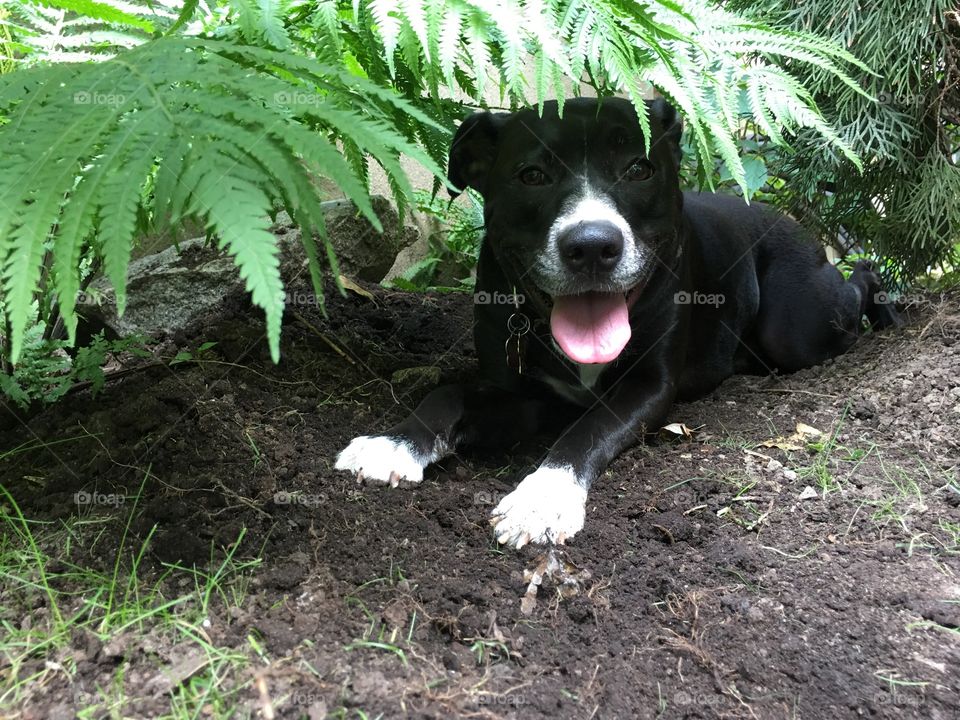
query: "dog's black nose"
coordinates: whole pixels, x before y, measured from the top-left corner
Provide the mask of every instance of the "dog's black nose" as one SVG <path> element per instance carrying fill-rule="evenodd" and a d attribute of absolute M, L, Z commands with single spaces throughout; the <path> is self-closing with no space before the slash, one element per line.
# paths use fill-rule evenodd
<path fill-rule="evenodd" d="M 558 238 L 558 249 L 563 261 L 569 269 L 577 272 L 594 273 L 610 271 L 616 266 L 622 255 L 624 247 L 623 233 L 613 223 L 603 221 L 577 223 L 561 233 Z"/>

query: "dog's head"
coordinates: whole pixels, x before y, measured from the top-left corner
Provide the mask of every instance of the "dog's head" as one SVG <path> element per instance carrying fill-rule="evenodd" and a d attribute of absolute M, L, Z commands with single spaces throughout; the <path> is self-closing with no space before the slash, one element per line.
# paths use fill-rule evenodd
<path fill-rule="evenodd" d="M 678 182 L 680 123 L 673 108 L 660 99 L 649 103 L 652 136 L 648 155 L 634 106 L 621 98 L 567 100 L 561 120 L 555 102 L 545 104 L 542 117 L 533 108 L 510 114 L 482 112 L 470 116 L 458 129 L 450 151 L 448 179 L 455 187 L 476 189 L 485 199 L 486 240 L 501 265 L 522 292 L 550 318 L 554 338 L 569 358 L 582 363 L 605 363 L 618 356 L 630 337 L 629 310 L 659 264 L 670 268 L 677 254 L 682 197 Z"/>

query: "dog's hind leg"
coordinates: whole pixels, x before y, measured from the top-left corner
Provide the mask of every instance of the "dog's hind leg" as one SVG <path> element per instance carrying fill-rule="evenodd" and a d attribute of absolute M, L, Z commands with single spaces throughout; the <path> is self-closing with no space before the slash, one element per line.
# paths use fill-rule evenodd
<path fill-rule="evenodd" d="M 879 277 L 874 271 L 872 263 L 868 261 L 858 261 L 855 265 L 848 282 L 858 285 L 861 289 L 863 299 L 862 310 L 874 330 L 880 330 L 890 327 L 902 327 L 903 322 L 890 297 L 882 288 Z"/>
<path fill-rule="evenodd" d="M 860 335 L 864 314 L 877 328 L 900 324 L 894 307 L 886 302 L 877 276 L 868 263 L 858 263 L 848 280 L 819 254 L 807 247 L 795 246 L 769 262 L 759 279 L 760 305 L 754 336 L 763 354 L 771 365 L 783 371 L 791 372 L 818 364 L 847 351 Z"/>
<path fill-rule="evenodd" d="M 335 469 L 355 472 L 360 479 L 389 483 L 393 485 L 419 483 L 427 466 L 452 453 L 463 443 L 483 445 L 508 445 L 511 441 L 537 431 L 542 415 L 541 403 L 492 387 L 468 387 L 460 385 L 451 385 L 438 388 L 431 392 L 405 420 L 380 434 L 355 437 L 337 457 Z"/>

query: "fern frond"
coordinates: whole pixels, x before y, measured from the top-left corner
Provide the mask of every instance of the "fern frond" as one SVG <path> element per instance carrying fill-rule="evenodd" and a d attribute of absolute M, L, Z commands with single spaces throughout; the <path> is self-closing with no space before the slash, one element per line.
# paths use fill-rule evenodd
<path fill-rule="evenodd" d="M 284 303 L 283 284 L 280 273 L 279 250 L 274 236 L 269 232 L 270 224 L 268 214 L 272 205 L 268 196 L 258 187 L 237 177 L 233 170 L 235 161 L 214 144 L 203 154 L 207 161 L 200 168 L 192 192 L 191 212 L 207 219 L 208 229 L 219 237 L 218 246 L 234 257 L 254 303 L 266 312 L 268 341 L 273 361 L 279 362 L 279 339 Z"/>
<path fill-rule="evenodd" d="M 340 62 L 343 45 L 343 36 L 339 14 L 338 3 L 334 0 L 321 0 L 314 8 L 312 19 L 312 26 L 319 36 L 316 43 L 317 55 L 321 60 L 327 63 L 335 63 Z"/>
<path fill-rule="evenodd" d="M 400 5 L 403 10 L 404 18 L 414 33 L 419 43 L 423 50 L 427 63 L 431 62 L 430 43 L 428 37 L 426 16 L 426 12 L 421 0 L 400 0 Z"/>
<path fill-rule="evenodd" d="M 98 155 L 85 170 L 85 176 L 68 198 L 54 243 L 54 270 L 58 300 L 71 343 L 75 341 L 76 324 L 75 303 L 80 284 L 79 263 L 84 243 L 92 232 L 99 207 L 117 203 L 119 217 L 111 217 L 111 213 L 99 213 L 104 221 L 104 231 L 98 240 L 104 257 L 113 256 L 106 264 L 108 273 L 117 288 L 118 308 L 124 301 L 125 272 L 129 257 L 127 246 L 130 239 L 119 232 L 119 223 L 125 222 L 119 206 L 132 205 L 131 211 L 135 214 L 138 196 L 120 201 L 120 196 L 132 189 L 137 192 L 138 186 L 125 182 L 124 176 L 110 176 L 117 166 L 128 168 L 127 159 L 132 153 L 134 161 L 148 166 L 154 161 L 150 152 L 160 144 L 161 138 L 157 134 L 156 109 L 130 116 L 129 122 L 120 123 L 105 139 Z M 130 234 L 133 221 L 132 215 L 126 232 Z M 144 147 L 143 142 L 151 142 L 150 147 Z M 145 174 L 149 166 L 138 172 Z"/>
<path fill-rule="evenodd" d="M 316 237 L 325 238 L 323 213 L 313 180 L 318 174 L 332 179 L 378 228 L 366 184 L 365 151 L 378 154 L 398 197 L 413 195 L 398 157 L 415 157 L 440 176 L 438 164 L 414 139 L 424 133 L 445 132 L 434 119 L 391 91 L 306 57 L 221 41 L 165 37 L 98 64 L 21 70 L 0 78 L 1 146 L 10 149 L 0 181 L 0 301 L 11 328 L 11 358 L 15 363 L 32 310 L 45 252 L 52 246 L 54 279 L 63 318 L 72 337 L 76 329 L 75 298 L 79 284 L 79 258 L 90 252 L 100 259 L 116 291 L 119 312 L 125 305 L 125 276 L 132 240 L 147 211 L 158 228 L 192 215 L 201 219 L 235 261 L 255 304 L 265 310 L 271 355 L 277 359 L 283 303 L 275 238 L 269 232 L 269 215 L 282 205 L 300 225 L 318 297 L 321 293 Z"/>
<path fill-rule="evenodd" d="M 121 25 L 126 25 L 139 28 L 149 33 L 154 31 L 154 25 L 147 20 L 126 12 L 110 4 L 97 2 L 93 0 L 37 0 L 41 4 L 49 7 L 73 12 L 88 18 Z"/>
<path fill-rule="evenodd" d="M 439 48 L 439 63 L 441 72 L 448 86 L 454 87 L 454 69 L 456 65 L 459 48 L 462 16 L 458 8 L 449 5 L 446 9 L 441 25 L 438 42 Z"/>
<path fill-rule="evenodd" d="M 261 34 L 268 45 L 279 50 L 284 50 L 290 47 L 290 38 L 287 30 L 284 25 L 284 19 L 286 12 L 285 4 L 280 0 L 257 0 L 262 25 Z"/>
<path fill-rule="evenodd" d="M 173 15 L 161 4 L 146 0 L 97 2 L 93 0 L 35 0 L 35 2 L 7 3 L 11 16 L 19 21 L 13 31 L 22 44 L 22 53 L 16 53 L 13 59 L 20 65 L 31 65 L 39 61 L 51 61 L 56 63 L 106 59 L 122 49 L 136 46 L 148 41 L 151 35 L 173 21 Z M 144 2 L 142 8 L 136 2 Z"/>
<path fill-rule="evenodd" d="M 423 23 L 425 0 L 399 1 L 389 14 L 382 0 L 367 2 L 377 22 L 374 32 L 382 42 L 382 51 L 393 72 L 398 48 L 404 64 L 411 70 L 404 80 L 433 94 L 436 75 L 429 65 L 436 47 L 441 56 L 440 75 L 449 86 L 459 67 L 473 72 L 475 101 L 481 105 L 490 63 L 499 71 L 501 86 L 514 103 L 523 102 L 529 84 L 541 108 L 556 67 L 578 87 L 584 70 L 594 76 L 602 94 L 623 92 L 639 106 L 645 82 L 652 82 L 665 94 L 676 101 L 693 135 L 695 152 L 705 167 L 716 151 L 745 190 L 746 179 L 735 141 L 744 120 L 739 110 L 739 93 L 746 87 L 755 121 L 765 127 L 787 123 L 796 131 L 808 126 L 852 160 L 852 146 L 832 129 L 809 95 L 792 88 L 783 70 L 773 65 L 774 59 L 814 66 L 823 74 L 837 80 L 851 93 L 865 95 L 850 69 L 868 72 L 866 65 L 841 45 L 808 33 L 779 31 L 715 5 L 686 0 L 654 0 L 648 3 L 617 0 L 446 0 L 448 26 Z M 523 72 L 530 61 L 535 69 L 530 83 Z M 770 135 L 781 143 L 787 139 L 780 131 Z M 463 47 L 463 54 L 454 53 L 455 46 Z"/>
<path fill-rule="evenodd" d="M 465 31 L 469 56 L 471 60 L 470 64 L 476 81 L 476 95 L 481 97 L 485 90 L 491 56 L 488 44 L 488 32 L 482 16 L 479 12 L 472 12 Z"/>
<path fill-rule="evenodd" d="M 497 27 L 501 36 L 500 41 L 502 50 L 501 65 L 501 73 L 509 94 L 522 99 L 525 83 L 523 72 L 526 56 L 525 37 L 520 24 L 514 21 L 498 22 Z M 522 17 L 522 10 L 515 0 L 501 0 L 498 10 L 502 17 L 514 18 Z"/>
<path fill-rule="evenodd" d="M 105 271 L 115 289 L 117 312 L 122 315 L 126 304 L 126 273 L 132 248 L 140 194 L 140 185 L 128 181 L 126 173 L 133 177 L 142 178 L 146 176 L 154 163 L 153 151 L 165 138 L 155 136 L 149 145 L 130 148 L 134 151 L 126 153 L 119 159 L 125 167 L 125 173 L 113 175 L 105 182 L 100 198 L 98 213 L 101 228 L 98 240 L 99 250 L 103 258 Z"/>
<path fill-rule="evenodd" d="M 52 227 L 52 220 L 59 211 L 60 196 L 40 189 L 26 195 L 29 202 L 21 211 L 18 225 L 4 244 L 5 253 L 0 278 L 0 287 L 2 287 L 4 312 L 8 319 L 11 332 L 9 355 L 14 359 L 19 356 L 28 322 L 33 313 L 34 294 L 38 286 L 46 242 Z"/>
<path fill-rule="evenodd" d="M 384 47 L 385 57 L 389 67 L 391 76 L 395 74 L 394 54 L 398 45 L 401 28 L 401 22 L 394 14 L 395 4 L 393 0 L 370 0 L 368 7 L 377 25 L 376 29 Z"/>

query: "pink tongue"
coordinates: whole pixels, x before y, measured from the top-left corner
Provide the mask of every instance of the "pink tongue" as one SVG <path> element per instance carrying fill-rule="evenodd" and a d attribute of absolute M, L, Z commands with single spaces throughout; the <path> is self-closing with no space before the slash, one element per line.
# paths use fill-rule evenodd
<path fill-rule="evenodd" d="M 551 317 L 551 329 L 554 338 L 567 356 L 578 363 L 605 363 L 616 359 L 627 344 L 631 336 L 626 300 L 622 294 L 592 292 L 581 295 L 555 297 Z"/>

